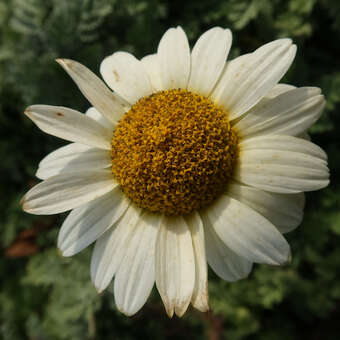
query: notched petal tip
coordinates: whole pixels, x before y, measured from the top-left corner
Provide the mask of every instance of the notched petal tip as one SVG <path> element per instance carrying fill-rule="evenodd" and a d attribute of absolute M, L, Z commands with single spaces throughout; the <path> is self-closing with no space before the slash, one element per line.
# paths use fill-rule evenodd
<path fill-rule="evenodd" d="M 71 251 L 73 250 L 67 249 L 61 249 L 60 247 L 60 250 L 62 254 L 63 257 L 71 257 L 76 254 L 73 252 Z"/>
<path fill-rule="evenodd" d="M 19 203 L 23 211 L 27 212 L 28 213 L 33 213 L 33 214 L 35 213 L 31 211 L 31 208 L 29 200 L 27 200 L 27 194 L 23 196 Z"/>
<path fill-rule="evenodd" d="M 103 293 L 105 289 L 100 288 L 95 282 L 92 278 L 92 283 L 98 295 L 102 295 L 102 293 Z"/>
<path fill-rule="evenodd" d="M 25 195 L 26 196 L 25 194 L 21 199 L 19 203 L 23 210 L 25 211 L 26 199 Z"/>
<path fill-rule="evenodd" d="M 164 307 L 167 314 L 169 318 L 172 318 L 174 314 L 174 307 L 173 305 L 169 305 L 163 300 Z"/>
<path fill-rule="evenodd" d="M 183 32 L 185 35 L 185 32 L 183 28 L 181 27 L 183 26 L 178 25 L 176 28 L 176 30 Z"/>
<path fill-rule="evenodd" d="M 32 114 L 31 106 L 30 106 L 26 108 L 24 112 L 24 113 L 27 117 L 31 118 L 31 112 Z"/>
<path fill-rule="evenodd" d="M 208 295 L 206 292 L 205 296 L 203 296 L 199 299 L 193 303 L 192 304 L 193 307 L 201 312 L 206 312 L 210 310 L 210 308 L 208 299 Z"/>
<path fill-rule="evenodd" d="M 166 307 L 166 312 L 169 318 L 172 319 L 174 314 L 174 309 L 169 309 L 169 311 Z"/>
<path fill-rule="evenodd" d="M 183 309 L 179 309 L 181 310 L 175 309 L 175 313 L 177 317 L 181 318 L 185 313 L 187 310 L 187 308 Z"/>
<path fill-rule="evenodd" d="M 58 58 L 54 60 L 65 69 L 65 68 L 69 68 L 70 66 L 74 61 L 70 59 Z"/>
<path fill-rule="evenodd" d="M 200 312 L 204 313 L 209 312 L 210 308 L 210 306 L 208 305 L 194 305 L 196 306 L 192 306 Z"/>

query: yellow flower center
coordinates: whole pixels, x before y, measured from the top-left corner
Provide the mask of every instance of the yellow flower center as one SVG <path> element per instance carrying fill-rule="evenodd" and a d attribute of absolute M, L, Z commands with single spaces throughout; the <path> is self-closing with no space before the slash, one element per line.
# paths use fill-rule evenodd
<path fill-rule="evenodd" d="M 170 215 L 177 215 L 186 214 L 206 206 L 211 202 L 224 190 L 233 170 L 237 156 L 238 137 L 231 127 L 225 111 L 216 105 L 209 99 L 185 90 L 172 90 L 162 91 L 140 99 L 123 117 L 116 128 L 112 142 L 112 172 L 126 195 L 139 206 L 153 212 L 158 212 Z"/>

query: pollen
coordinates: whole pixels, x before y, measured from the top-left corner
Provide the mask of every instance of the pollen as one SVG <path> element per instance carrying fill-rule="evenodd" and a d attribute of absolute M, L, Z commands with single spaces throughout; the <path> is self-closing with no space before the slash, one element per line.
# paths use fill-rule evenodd
<path fill-rule="evenodd" d="M 169 215 L 184 215 L 208 205 L 224 190 L 232 174 L 238 155 L 238 135 L 231 127 L 226 110 L 216 105 L 208 98 L 185 90 L 175 89 L 155 93 L 139 100 L 123 117 L 116 128 L 112 141 L 112 172 L 125 194 L 137 205 L 152 212 L 157 212 Z"/>

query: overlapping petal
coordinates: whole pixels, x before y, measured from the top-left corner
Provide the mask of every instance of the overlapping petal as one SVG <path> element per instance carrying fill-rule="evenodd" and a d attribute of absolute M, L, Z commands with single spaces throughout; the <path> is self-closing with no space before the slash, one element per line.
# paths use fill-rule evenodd
<path fill-rule="evenodd" d="M 172 317 L 175 312 L 177 316 L 182 316 L 185 312 L 191 300 L 195 284 L 195 259 L 191 235 L 186 223 L 182 216 L 170 217 L 164 215 L 159 230 L 156 243 L 156 285 L 165 306 L 166 311 L 169 317 Z"/>
<path fill-rule="evenodd" d="M 115 276 L 114 285 L 114 292 L 116 305 L 120 311 L 127 315 L 134 315 L 144 304 L 149 296 L 155 281 L 155 243 L 159 225 L 161 220 L 161 216 L 156 214 L 150 214 L 145 212 L 140 218 L 126 250 L 126 254 Z"/>
<path fill-rule="evenodd" d="M 107 150 L 100 149 L 77 143 L 71 143 L 56 150 L 49 154 L 39 163 L 39 167 L 36 173 L 36 176 L 41 179 L 45 179 L 63 173 L 95 170 L 107 168 L 112 165 L 110 154 L 111 153 Z"/>
<path fill-rule="evenodd" d="M 129 202 L 118 187 L 115 189 L 101 197 L 92 201 L 91 202 L 73 210 L 65 220 L 60 230 L 58 238 L 58 247 L 64 256 L 73 256 L 95 241 L 118 220 L 129 206 Z"/>
<path fill-rule="evenodd" d="M 239 143 L 240 151 L 240 155 L 238 164 L 234 172 L 234 178 L 243 183 L 268 191 L 287 194 L 320 189 L 328 185 L 329 181 L 329 172 L 327 166 L 327 158 L 323 150 L 316 145 L 303 139 L 290 136 L 270 135 L 265 136 L 250 138 Z"/>
<path fill-rule="evenodd" d="M 148 75 L 141 61 L 137 60 L 132 54 L 125 52 L 117 52 L 112 55 L 105 58 L 101 64 L 100 69 L 103 78 L 108 85 L 122 97 L 132 105 L 136 103 L 141 98 L 149 95 L 153 92 Z"/>
<path fill-rule="evenodd" d="M 138 227 L 138 222 L 140 218 L 141 211 L 132 204 L 130 205 L 119 222 L 101 236 L 97 241 L 95 245 L 91 260 L 91 278 L 96 288 L 100 293 L 108 286 L 123 260 L 132 238 Z"/>
<path fill-rule="evenodd" d="M 223 195 L 214 202 L 208 210 L 204 211 L 203 216 L 207 219 L 218 236 L 229 248 L 237 254 L 247 259 L 251 262 L 265 263 L 277 265 L 286 263 L 290 257 L 290 249 L 288 244 L 284 238 L 274 225 L 261 215 L 246 205 L 231 197 Z"/>
<path fill-rule="evenodd" d="M 21 202 L 23 209 L 27 212 L 39 215 L 46 214 L 46 215 L 59 213 L 73 209 L 104 195 L 115 188 L 118 184 L 114 179 L 111 171 L 100 170 L 96 171 L 89 171 L 66 173 L 60 174 L 50 178 L 35 186 L 26 193 Z"/>
<path fill-rule="evenodd" d="M 204 226 L 205 240 L 207 256 L 207 260 L 209 264 L 216 274 L 223 279 L 227 281 L 233 282 L 247 277 L 252 269 L 252 262 L 241 256 L 240 256 L 233 251 L 224 243 L 222 241 L 216 233 L 210 222 L 209 218 L 205 214 L 201 214 L 203 215 Z"/>
<path fill-rule="evenodd" d="M 157 91 L 165 90 L 164 89 L 161 76 L 160 67 L 158 56 L 157 54 L 150 54 L 152 55 L 148 55 L 141 59 L 141 61 L 145 68 L 147 72 L 154 92 L 159 92 Z"/>
<path fill-rule="evenodd" d="M 69 141 L 76 142 L 103 149 L 110 150 L 111 148 L 112 130 L 106 128 L 86 115 L 74 110 L 64 107 L 44 105 L 33 105 L 26 109 L 25 114 L 44 132 Z"/>
<path fill-rule="evenodd" d="M 302 88 L 294 89 L 279 95 L 271 99 L 263 100 L 253 108 L 239 121 L 235 124 L 235 128 L 243 138 L 248 138 L 270 134 L 275 134 L 297 136 L 303 133 L 313 124 L 318 120 L 324 107 L 325 103 L 324 97 L 320 93 L 320 89 L 311 87 L 304 87 Z"/>
<path fill-rule="evenodd" d="M 180 26 L 176 28 L 171 28 L 165 32 L 159 43 L 157 54 L 160 68 L 162 83 L 165 89 L 175 89 L 177 88 L 186 89 L 188 83 L 190 71 L 190 49 L 186 34 Z"/>
<path fill-rule="evenodd" d="M 200 216 L 197 211 L 192 214 L 185 216 L 185 220 L 189 229 L 191 234 L 194 253 L 195 261 L 195 283 L 193 293 L 191 300 L 193 306 L 199 310 L 203 312 L 207 311 L 209 309 L 208 294 L 208 275 L 206 255 L 205 246 L 204 229 L 202 221 Z"/>
<path fill-rule="evenodd" d="M 261 190 L 254 187 L 248 186 L 234 182 L 228 185 L 227 191 L 227 195 L 236 199 L 250 207 L 272 222 L 281 233 L 285 233 L 295 229 L 301 222 L 303 217 L 303 212 L 305 201 L 303 193 L 293 194 L 279 194 Z"/>
<path fill-rule="evenodd" d="M 279 81 L 289 68 L 295 56 L 296 50 L 296 46 L 292 44 L 291 39 L 279 39 L 261 47 L 251 54 L 244 55 L 233 60 L 227 64 L 224 73 L 216 87 L 211 95 L 212 99 L 220 105 L 224 106 L 230 115 L 230 119 L 234 119 L 239 117 L 246 112 L 268 93 Z"/>
<path fill-rule="evenodd" d="M 188 90 L 205 96 L 209 96 L 216 83 L 219 78 L 224 67 L 228 56 L 232 41 L 232 35 L 230 29 L 223 29 L 219 27 L 214 27 L 203 34 L 198 40 L 193 48 L 191 55 L 191 71 L 188 86 Z"/>
<path fill-rule="evenodd" d="M 103 126 L 108 129 L 114 129 L 114 125 L 109 121 L 101 114 L 98 111 L 98 110 L 93 107 L 90 107 L 85 113 L 86 115 L 96 121 Z"/>
<path fill-rule="evenodd" d="M 57 61 L 66 71 L 70 75 L 84 95 L 95 108 L 109 121 L 113 124 L 116 125 L 124 113 L 130 108 L 129 104 L 115 93 L 109 90 L 101 79 L 100 79 L 91 71 L 83 65 L 73 60 L 67 59 L 57 59 Z"/>
<path fill-rule="evenodd" d="M 277 97 L 277 96 L 292 90 L 296 88 L 295 86 L 288 84 L 280 83 L 276 85 L 266 94 L 266 96 L 262 99 L 269 99 Z M 262 101 L 258 102 L 261 103 L 261 102 Z"/>

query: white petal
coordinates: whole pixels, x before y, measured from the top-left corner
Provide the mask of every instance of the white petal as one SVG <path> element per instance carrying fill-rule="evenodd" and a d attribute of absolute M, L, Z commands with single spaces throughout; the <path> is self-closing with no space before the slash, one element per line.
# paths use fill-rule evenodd
<path fill-rule="evenodd" d="M 87 145 L 109 150 L 111 149 L 112 131 L 105 128 L 94 120 L 79 112 L 68 108 L 62 107 L 43 105 L 33 105 L 26 109 L 25 113 L 43 132 L 74 142 L 78 142 Z"/>
<path fill-rule="evenodd" d="M 248 140 L 242 140 L 239 145 L 241 150 L 244 151 L 263 149 L 264 150 L 276 150 L 293 151 L 308 154 L 317 158 L 319 158 L 325 162 L 326 162 L 327 156 L 325 152 L 317 145 L 307 140 L 292 136 L 276 135 L 268 135 L 266 136 L 262 136 L 246 139 Z"/>
<path fill-rule="evenodd" d="M 235 182 L 229 184 L 227 192 L 228 196 L 232 197 L 247 205 L 262 215 L 275 225 L 275 226 L 282 234 L 293 230 L 301 223 L 303 216 L 303 211 L 305 202 L 303 193 L 293 194 L 278 194 L 265 191 L 252 187 L 239 184 Z"/>
<path fill-rule="evenodd" d="M 202 218 L 204 222 L 205 242 L 206 246 L 208 263 L 217 275 L 226 281 L 233 282 L 247 277 L 252 269 L 252 263 L 246 259 L 240 256 L 233 251 L 219 238 L 211 224 L 208 218 L 202 213 Z"/>
<path fill-rule="evenodd" d="M 74 173 L 65 173 L 50 178 L 35 186 L 30 190 L 26 194 L 23 198 L 21 203 L 25 211 L 36 215 L 46 214 L 46 215 L 59 213 L 73 209 L 93 200 L 105 194 L 118 185 L 113 178 L 111 171 L 99 170 L 97 171 L 86 171 Z"/>
<path fill-rule="evenodd" d="M 96 108 L 92 107 L 90 107 L 85 113 L 87 116 L 93 119 L 106 128 L 109 129 L 113 130 L 115 126 L 114 124 L 113 124 L 105 118 L 104 117 L 104 116 L 100 114 Z"/>
<path fill-rule="evenodd" d="M 109 121 L 116 125 L 122 116 L 129 107 L 128 103 L 116 94 L 109 90 L 102 80 L 97 77 L 93 72 L 83 65 L 75 61 L 67 59 L 57 59 L 57 61 L 66 71 L 71 77 L 84 95 L 95 108 Z"/>
<path fill-rule="evenodd" d="M 58 238 L 58 247 L 64 256 L 72 256 L 82 250 L 95 241 L 118 220 L 129 206 L 129 202 L 118 187 L 105 195 L 91 202 L 73 210 L 65 220 L 60 230 Z"/>
<path fill-rule="evenodd" d="M 138 227 L 138 221 L 140 217 L 140 209 L 137 209 L 132 203 L 118 223 L 117 223 L 100 237 L 95 244 L 94 250 L 92 255 L 91 264 L 91 277 L 96 289 L 100 292 L 106 288 L 119 267 L 125 255 L 129 243 Z"/>
<path fill-rule="evenodd" d="M 182 216 L 174 217 L 170 217 L 164 216 L 161 223 L 156 243 L 156 285 L 165 306 L 166 311 L 169 317 L 172 317 L 174 312 L 180 317 L 184 314 L 191 300 L 195 282 L 195 261 L 191 235 L 189 230 Z"/>
<path fill-rule="evenodd" d="M 135 229 L 135 231 L 127 247 L 125 256 L 116 274 L 114 282 L 114 289 L 115 301 L 118 309 L 123 313 L 129 316 L 135 314 L 145 303 L 151 291 L 155 281 L 155 243 L 158 230 L 161 219 L 161 215 L 144 213 L 141 217 Z"/>
<path fill-rule="evenodd" d="M 160 91 L 164 89 L 162 82 L 160 68 L 159 62 L 157 54 L 150 54 L 152 55 L 148 55 L 141 59 L 141 61 L 143 64 L 147 72 L 154 92 L 156 92 Z"/>
<path fill-rule="evenodd" d="M 288 244 L 281 234 L 268 220 L 246 205 L 224 194 L 218 199 L 202 214 L 207 217 L 216 233 L 227 246 L 236 253 L 252 262 L 265 263 L 278 265 L 286 263 L 289 259 L 290 255 L 290 249 Z"/>
<path fill-rule="evenodd" d="M 58 163 L 59 159 L 61 159 L 65 157 L 70 157 L 76 154 L 76 155 L 80 154 L 85 151 L 92 150 L 93 148 L 89 146 L 83 144 L 77 143 L 71 143 L 61 147 L 50 153 L 40 161 L 39 166 L 40 167 L 48 167 L 48 165 L 54 163 L 52 162 Z M 105 151 L 108 152 L 110 151 Z"/>
<path fill-rule="evenodd" d="M 212 99 L 220 105 L 224 106 L 230 115 L 230 119 L 234 119 L 240 116 L 251 108 L 273 88 L 287 71 L 295 56 L 296 50 L 296 46 L 292 44 L 291 39 L 281 39 L 272 42 L 261 47 L 251 54 L 239 57 L 228 63 L 224 73 L 212 94 Z"/>
<path fill-rule="evenodd" d="M 272 99 L 262 100 L 254 107 L 239 121 L 235 124 L 235 128 L 244 139 L 261 135 L 274 134 L 298 136 L 306 130 L 319 119 L 325 103 L 324 97 L 320 93 L 320 89 L 311 87 L 303 87 L 286 92 Z"/>
<path fill-rule="evenodd" d="M 136 103 L 142 97 L 150 95 L 153 91 L 146 71 L 142 63 L 132 55 L 126 52 L 117 52 L 112 55 L 105 58 L 101 64 L 100 71 L 106 83 L 115 91 L 132 105 Z"/>
<path fill-rule="evenodd" d="M 230 29 L 223 29 L 219 27 L 214 27 L 207 31 L 199 38 L 194 47 L 191 54 L 191 71 L 188 86 L 188 90 L 198 93 L 205 96 L 209 96 L 216 83 L 219 78 L 221 73 L 224 68 L 231 45 L 232 41 L 232 35 Z"/>
<path fill-rule="evenodd" d="M 197 212 L 185 216 L 186 223 L 189 228 L 191 234 L 194 253 L 195 261 L 195 284 L 191 301 L 192 305 L 196 308 L 202 312 L 209 310 L 208 285 L 208 276 L 207 263 L 205 249 L 204 231 L 203 224 L 201 218 Z"/>
<path fill-rule="evenodd" d="M 36 175 L 39 179 L 46 179 L 61 173 L 84 171 L 103 169 L 111 166 L 112 164 L 109 151 L 96 148 L 77 143 L 71 143 L 56 150 L 45 157 L 40 163 Z"/>
<path fill-rule="evenodd" d="M 159 44 L 157 53 L 160 66 L 162 82 L 164 89 L 173 89 L 177 88 L 186 89 L 188 82 L 190 71 L 190 49 L 186 34 L 180 26 L 176 28 L 171 28 L 167 30 L 161 39 Z"/>
<path fill-rule="evenodd" d="M 257 137 L 247 139 L 239 144 L 240 152 L 239 161 L 234 173 L 234 178 L 241 182 L 258 188 L 263 190 L 281 193 L 296 193 L 306 191 L 318 190 L 328 185 L 329 181 L 329 173 L 326 160 L 327 156 L 319 147 L 308 141 L 299 138 L 288 136 L 269 135 L 265 136 Z"/>
<path fill-rule="evenodd" d="M 269 99 L 273 98 L 277 96 L 292 90 L 296 88 L 295 86 L 287 84 L 282 83 L 278 83 L 280 84 L 275 85 L 267 94 L 264 98 Z"/>

